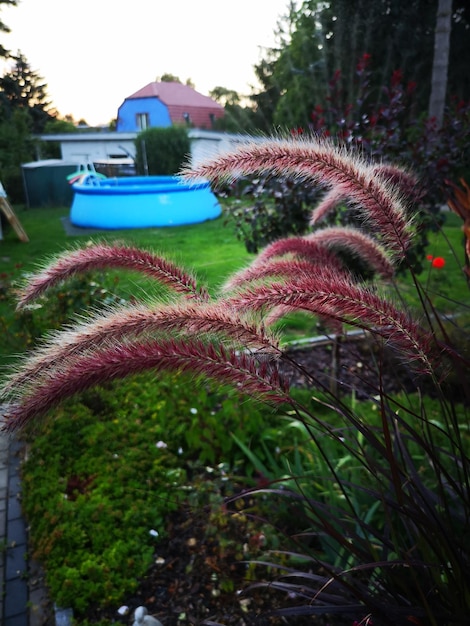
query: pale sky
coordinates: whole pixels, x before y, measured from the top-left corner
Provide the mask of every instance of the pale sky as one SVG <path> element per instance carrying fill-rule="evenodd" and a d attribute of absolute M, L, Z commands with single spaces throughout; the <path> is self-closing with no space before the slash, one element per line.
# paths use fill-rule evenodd
<path fill-rule="evenodd" d="M 12 31 L 8 34 L 0 34 L 4 47 L 15 53 L 20 50 L 26 58 L 31 68 L 43 78 L 51 101 L 61 116 L 71 114 L 76 121 L 83 118 L 91 125 L 106 124 L 117 115 L 117 110 L 125 98 L 166 72 L 176 75 L 184 82 L 190 77 L 199 92 L 207 95 L 214 86 L 222 86 L 236 91 L 242 95 L 250 93 L 250 85 L 257 84 L 253 67 L 260 59 L 260 49 L 274 44 L 274 31 L 279 17 L 287 12 L 288 0 L 20 0 L 17 7 L 1 7 L 1 19 Z"/>

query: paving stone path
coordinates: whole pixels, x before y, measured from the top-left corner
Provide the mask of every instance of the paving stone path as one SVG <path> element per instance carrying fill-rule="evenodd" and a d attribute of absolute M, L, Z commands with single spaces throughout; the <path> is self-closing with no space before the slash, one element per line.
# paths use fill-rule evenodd
<path fill-rule="evenodd" d="M 43 585 L 40 568 L 28 558 L 28 542 L 27 529 L 21 508 L 21 495 L 20 466 L 23 446 L 19 441 L 0 431 L 0 583 L 1 587 L 0 600 L 0 623 L 4 626 L 44 626 L 47 622 L 45 610 L 47 599 Z"/>

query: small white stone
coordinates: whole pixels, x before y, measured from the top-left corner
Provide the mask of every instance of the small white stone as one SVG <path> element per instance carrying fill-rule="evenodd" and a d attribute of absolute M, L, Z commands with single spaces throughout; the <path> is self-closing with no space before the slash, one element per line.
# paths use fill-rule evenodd
<path fill-rule="evenodd" d="M 125 605 L 122 605 L 117 611 L 117 613 L 123 616 L 127 615 L 129 612 L 129 607 Z"/>
<path fill-rule="evenodd" d="M 198 410 L 195 408 L 190 408 L 190 413 L 194 415 L 198 413 Z"/>
<path fill-rule="evenodd" d="M 161 622 L 152 616 L 148 615 L 148 612 L 146 608 L 141 606 L 135 610 L 134 617 L 135 621 L 134 622 L 134 626 L 162 626 Z"/>
<path fill-rule="evenodd" d="M 149 532 L 150 535 L 154 537 L 158 537 L 159 536 L 159 532 L 157 530 L 153 529 L 152 528 Z"/>

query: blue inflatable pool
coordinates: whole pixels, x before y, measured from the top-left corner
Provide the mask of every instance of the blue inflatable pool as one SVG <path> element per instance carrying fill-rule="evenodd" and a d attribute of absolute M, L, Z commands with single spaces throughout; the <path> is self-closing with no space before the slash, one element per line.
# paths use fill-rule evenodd
<path fill-rule="evenodd" d="M 79 227 L 106 229 L 119 229 L 174 226 L 201 222 L 217 218 L 221 215 L 221 208 L 207 181 L 188 184 L 175 177 L 160 176 L 111 178 L 100 178 L 93 175 L 83 177 L 72 185 L 74 196 L 70 214 L 71 223 Z"/>

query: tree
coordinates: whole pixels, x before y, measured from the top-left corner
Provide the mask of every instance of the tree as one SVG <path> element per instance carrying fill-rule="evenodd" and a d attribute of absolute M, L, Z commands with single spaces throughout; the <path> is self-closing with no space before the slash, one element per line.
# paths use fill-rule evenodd
<path fill-rule="evenodd" d="M 7 120 L 16 109 L 26 109 L 31 119 L 31 131 L 37 134 L 42 133 L 47 122 L 56 117 L 55 112 L 51 112 L 51 104 L 48 99 L 47 92 L 47 86 L 37 72 L 33 71 L 23 54 L 19 50 L 15 57 L 12 69 L 0 78 L 1 118 Z"/>
<path fill-rule="evenodd" d="M 234 90 L 228 89 L 224 87 L 220 86 L 216 86 L 209 92 L 209 96 L 223 106 L 232 105 L 240 105 L 240 95 Z"/>
<path fill-rule="evenodd" d="M 374 70 L 369 93 L 378 100 L 393 71 L 399 69 L 405 82 L 416 81 L 415 98 L 419 111 L 428 111 L 431 88 L 432 62 L 438 0 L 378 0 L 372 3 L 368 0 L 304 0 L 299 7 L 290 6 L 288 13 L 278 26 L 279 44 L 268 52 L 255 69 L 264 90 L 253 96 L 254 101 L 264 106 L 265 117 L 270 117 L 270 125 L 294 127 L 308 125 L 310 113 L 315 105 L 323 104 L 328 94 L 328 81 L 336 74 L 337 99 L 343 107 L 356 101 L 357 92 L 356 77 L 358 60 L 366 53 L 371 55 Z M 466 0 L 454 0 L 448 76 L 450 93 L 464 99 L 470 98 L 470 84 L 466 64 L 470 51 L 470 8 Z M 273 105 L 269 106 L 267 94 L 274 96 Z"/>
<path fill-rule="evenodd" d="M 160 76 L 157 76 L 156 81 L 159 82 L 174 82 L 183 84 L 183 81 L 177 76 L 171 73 L 165 73 Z M 188 77 L 184 83 L 184 84 L 194 89 L 195 85 L 192 79 Z"/>
<path fill-rule="evenodd" d="M 446 96 L 451 27 L 452 0 L 439 0 L 437 15 L 435 36 L 434 43 L 434 54 L 431 85 L 431 93 L 429 107 L 429 118 L 435 118 L 437 129 L 442 126 Z"/>
<path fill-rule="evenodd" d="M 190 142 L 186 127 L 180 126 L 160 127 L 149 128 L 139 133 L 135 141 L 136 153 L 136 165 L 137 171 L 141 174 L 160 175 L 174 175 L 180 170 L 190 152 Z"/>
<path fill-rule="evenodd" d="M 0 179 L 5 186 L 8 194 L 15 203 L 23 201 L 23 187 L 20 167 L 22 163 L 33 160 L 35 156 L 33 134 L 43 133 L 48 122 L 55 119 L 55 114 L 51 113 L 45 84 L 36 72 L 32 71 L 25 57 L 19 51 L 16 56 L 12 58 L 14 62 L 12 69 L 0 78 Z"/>
<path fill-rule="evenodd" d="M 24 163 L 34 160 L 35 155 L 34 142 L 31 135 L 31 119 L 25 109 L 16 109 L 12 113 L 9 119 L 0 123 L 0 180 L 4 186 L 10 199 L 14 202 L 24 202 L 24 196 L 22 176 L 20 166 Z"/>
<path fill-rule="evenodd" d="M 1 5 L 17 6 L 18 0 L 0 0 L 0 10 L 2 9 Z M 6 33 L 11 32 L 9 28 L 0 18 L 0 33 Z M 0 43 L 0 58 L 8 58 L 10 53 L 8 50 L 6 50 Z"/>
<path fill-rule="evenodd" d="M 216 86 L 209 92 L 209 96 L 223 106 L 225 112 L 223 117 L 214 121 L 214 129 L 230 132 L 254 132 L 256 128 L 253 109 L 249 106 L 242 106 L 241 101 L 242 99 L 236 90 L 229 89 L 222 86 Z"/>
<path fill-rule="evenodd" d="M 182 82 L 179 77 L 170 73 L 165 73 L 158 77 L 157 78 L 157 82 L 175 82 L 180 83 Z"/>

